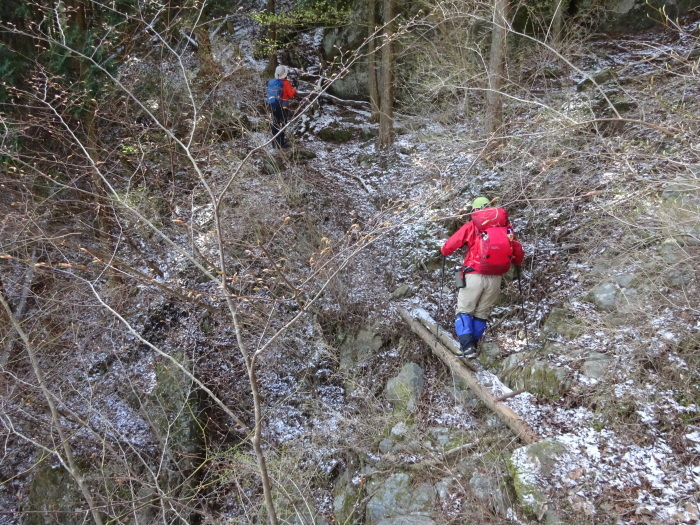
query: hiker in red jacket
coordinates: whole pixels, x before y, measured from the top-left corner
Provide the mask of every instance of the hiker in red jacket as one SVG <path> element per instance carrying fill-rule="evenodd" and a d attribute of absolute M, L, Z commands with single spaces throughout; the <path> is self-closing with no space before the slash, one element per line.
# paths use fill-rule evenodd
<path fill-rule="evenodd" d="M 464 286 L 459 289 L 455 325 L 456 334 L 460 342 L 460 350 L 457 357 L 475 358 L 477 354 L 477 343 L 484 333 L 490 313 L 499 296 L 502 275 L 510 269 L 511 264 L 518 266 L 522 264 L 524 256 L 522 245 L 515 239 L 513 229 L 509 222 L 507 212 L 504 208 L 490 207 L 490 201 L 485 197 L 479 197 L 472 204 L 471 220 L 464 225 L 445 242 L 441 250 L 442 256 L 448 256 L 466 244 L 468 248 L 460 273 L 463 277 Z"/>
<path fill-rule="evenodd" d="M 295 96 L 296 90 L 287 77 L 289 69 L 285 66 L 281 65 L 275 69 L 275 79 L 271 79 L 267 85 L 267 92 L 266 101 L 270 109 L 272 117 L 271 127 L 276 146 L 280 148 L 287 148 L 284 130 L 288 120 L 287 113 L 290 100 Z"/>

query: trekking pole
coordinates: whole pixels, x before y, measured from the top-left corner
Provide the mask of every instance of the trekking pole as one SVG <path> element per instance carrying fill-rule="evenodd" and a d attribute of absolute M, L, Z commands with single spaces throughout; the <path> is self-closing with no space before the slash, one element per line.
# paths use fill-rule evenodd
<path fill-rule="evenodd" d="M 441 314 L 443 300 L 443 296 L 445 284 L 445 270 L 446 258 L 443 254 L 442 258 L 441 273 L 441 279 L 439 299 L 438 310 L 437 314 L 436 327 L 436 347 L 439 340 L 439 333 Z"/>
<path fill-rule="evenodd" d="M 518 281 L 520 298 L 521 308 L 523 320 L 523 325 L 526 344 L 526 347 L 529 346 L 527 328 L 527 320 L 525 314 L 524 297 L 522 289 L 522 275 L 520 266 L 516 266 L 516 270 Z"/>

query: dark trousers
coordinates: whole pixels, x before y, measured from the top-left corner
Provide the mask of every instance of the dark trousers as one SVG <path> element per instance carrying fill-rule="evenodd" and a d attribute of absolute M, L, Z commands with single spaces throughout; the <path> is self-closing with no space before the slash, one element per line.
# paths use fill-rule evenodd
<path fill-rule="evenodd" d="M 282 148 L 286 147 L 285 132 L 282 130 L 287 123 L 287 115 L 285 110 L 280 103 L 272 103 L 270 107 L 272 117 L 271 124 L 271 128 L 275 143 L 278 147 Z"/>

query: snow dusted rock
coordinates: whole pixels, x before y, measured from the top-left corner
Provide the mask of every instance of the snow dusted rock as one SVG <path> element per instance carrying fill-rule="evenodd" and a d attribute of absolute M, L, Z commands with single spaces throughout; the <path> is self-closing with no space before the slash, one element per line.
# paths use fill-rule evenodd
<path fill-rule="evenodd" d="M 400 516 L 400 517 L 384 519 L 377 523 L 377 525 L 434 525 L 437 523 L 430 518 L 426 516 Z"/>
<path fill-rule="evenodd" d="M 606 373 L 613 358 L 608 355 L 596 352 L 591 352 L 581 367 L 581 373 L 586 376 L 593 379 L 601 379 Z"/>
<path fill-rule="evenodd" d="M 618 289 L 613 283 L 606 283 L 595 288 L 591 292 L 591 298 L 598 307 L 604 310 L 612 310 L 616 307 L 618 294 Z"/>
<path fill-rule="evenodd" d="M 386 438 L 381 440 L 378 446 L 378 449 L 380 453 L 385 454 L 389 452 L 393 449 L 394 445 L 394 441 L 388 438 Z"/>
<path fill-rule="evenodd" d="M 349 525 L 360 522 L 362 513 L 359 507 L 362 494 L 362 478 L 358 477 L 352 478 L 346 470 L 335 483 L 333 506 L 334 517 L 337 523 L 346 523 Z"/>
<path fill-rule="evenodd" d="M 697 188 L 691 179 L 684 181 L 680 181 L 668 184 L 664 189 L 661 195 L 663 199 L 676 206 L 681 206 L 687 209 L 696 211 L 700 211 L 700 197 L 697 193 Z M 689 168 L 695 177 L 700 176 L 700 166 L 696 165 Z"/>
<path fill-rule="evenodd" d="M 435 488 L 427 483 L 414 484 L 407 473 L 394 473 L 385 480 L 370 482 L 368 492 L 374 496 L 367 502 L 366 513 L 366 524 L 371 525 L 432 525 L 436 523 L 429 516 L 436 498 Z"/>
<path fill-rule="evenodd" d="M 404 440 L 408 434 L 410 430 L 409 426 L 404 422 L 402 421 L 398 423 L 391 429 L 390 434 L 394 439 L 399 440 Z"/>
<path fill-rule="evenodd" d="M 351 335 L 347 336 L 340 347 L 340 366 L 341 370 L 351 370 L 363 356 L 371 352 L 377 352 L 383 345 L 383 340 L 379 333 L 380 323 L 377 322 L 362 329 L 355 335 Z"/>
<path fill-rule="evenodd" d="M 549 494 L 551 489 L 546 481 L 555 469 L 559 458 L 567 452 L 566 446 L 554 441 L 544 440 L 534 444 L 519 448 L 514 451 L 508 461 L 508 465 L 513 481 L 514 489 L 518 500 L 527 514 L 538 520 L 543 520 L 547 523 L 556 523 L 561 522 L 549 508 L 550 499 Z"/>
<path fill-rule="evenodd" d="M 407 363 L 402 368 L 399 374 L 387 382 L 384 394 L 386 399 L 391 402 L 395 409 L 403 410 L 407 410 L 412 413 L 417 410 L 417 404 L 424 387 L 423 372 L 422 368 L 414 363 Z"/>
<path fill-rule="evenodd" d="M 402 299 L 407 297 L 411 297 L 415 292 L 409 285 L 405 284 L 395 289 L 391 294 L 392 299 Z"/>
<path fill-rule="evenodd" d="M 507 488 L 501 485 L 498 479 L 476 471 L 469 481 L 469 486 L 472 493 L 475 498 L 488 504 L 496 512 L 500 515 L 505 517 L 511 505 Z"/>
<path fill-rule="evenodd" d="M 515 390 L 525 390 L 531 393 L 543 395 L 555 399 L 559 398 L 567 392 L 571 386 L 569 371 L 565 368 L 552 365 L 545 361 L 537 359 L 530 353 L 518 353 L 510 356 L 503 361 L 502 370 L 499 376 L 509 387 Z"/>
<path fill-rule="evenodd" d="M 585 329 L 581 323 L 577 321 L 575 314 L 567 308 L 555 307 L 551 311 L 544 324 L 544 329 L 546 333 L 554 335 L 560 335 L 570 339 L 574 339 L 584 333 Z"/>

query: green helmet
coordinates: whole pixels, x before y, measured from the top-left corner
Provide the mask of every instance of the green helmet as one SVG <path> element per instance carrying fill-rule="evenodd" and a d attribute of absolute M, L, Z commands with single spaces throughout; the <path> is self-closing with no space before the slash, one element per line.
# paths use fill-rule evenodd
<path fill-rule="evenodd" d="M 488 198 L 484 197 L 478 197 L 473 201 L 472 206 L 472 210 L 475 211 L 489 206 L 490 205 L 490 201 Z"/>

